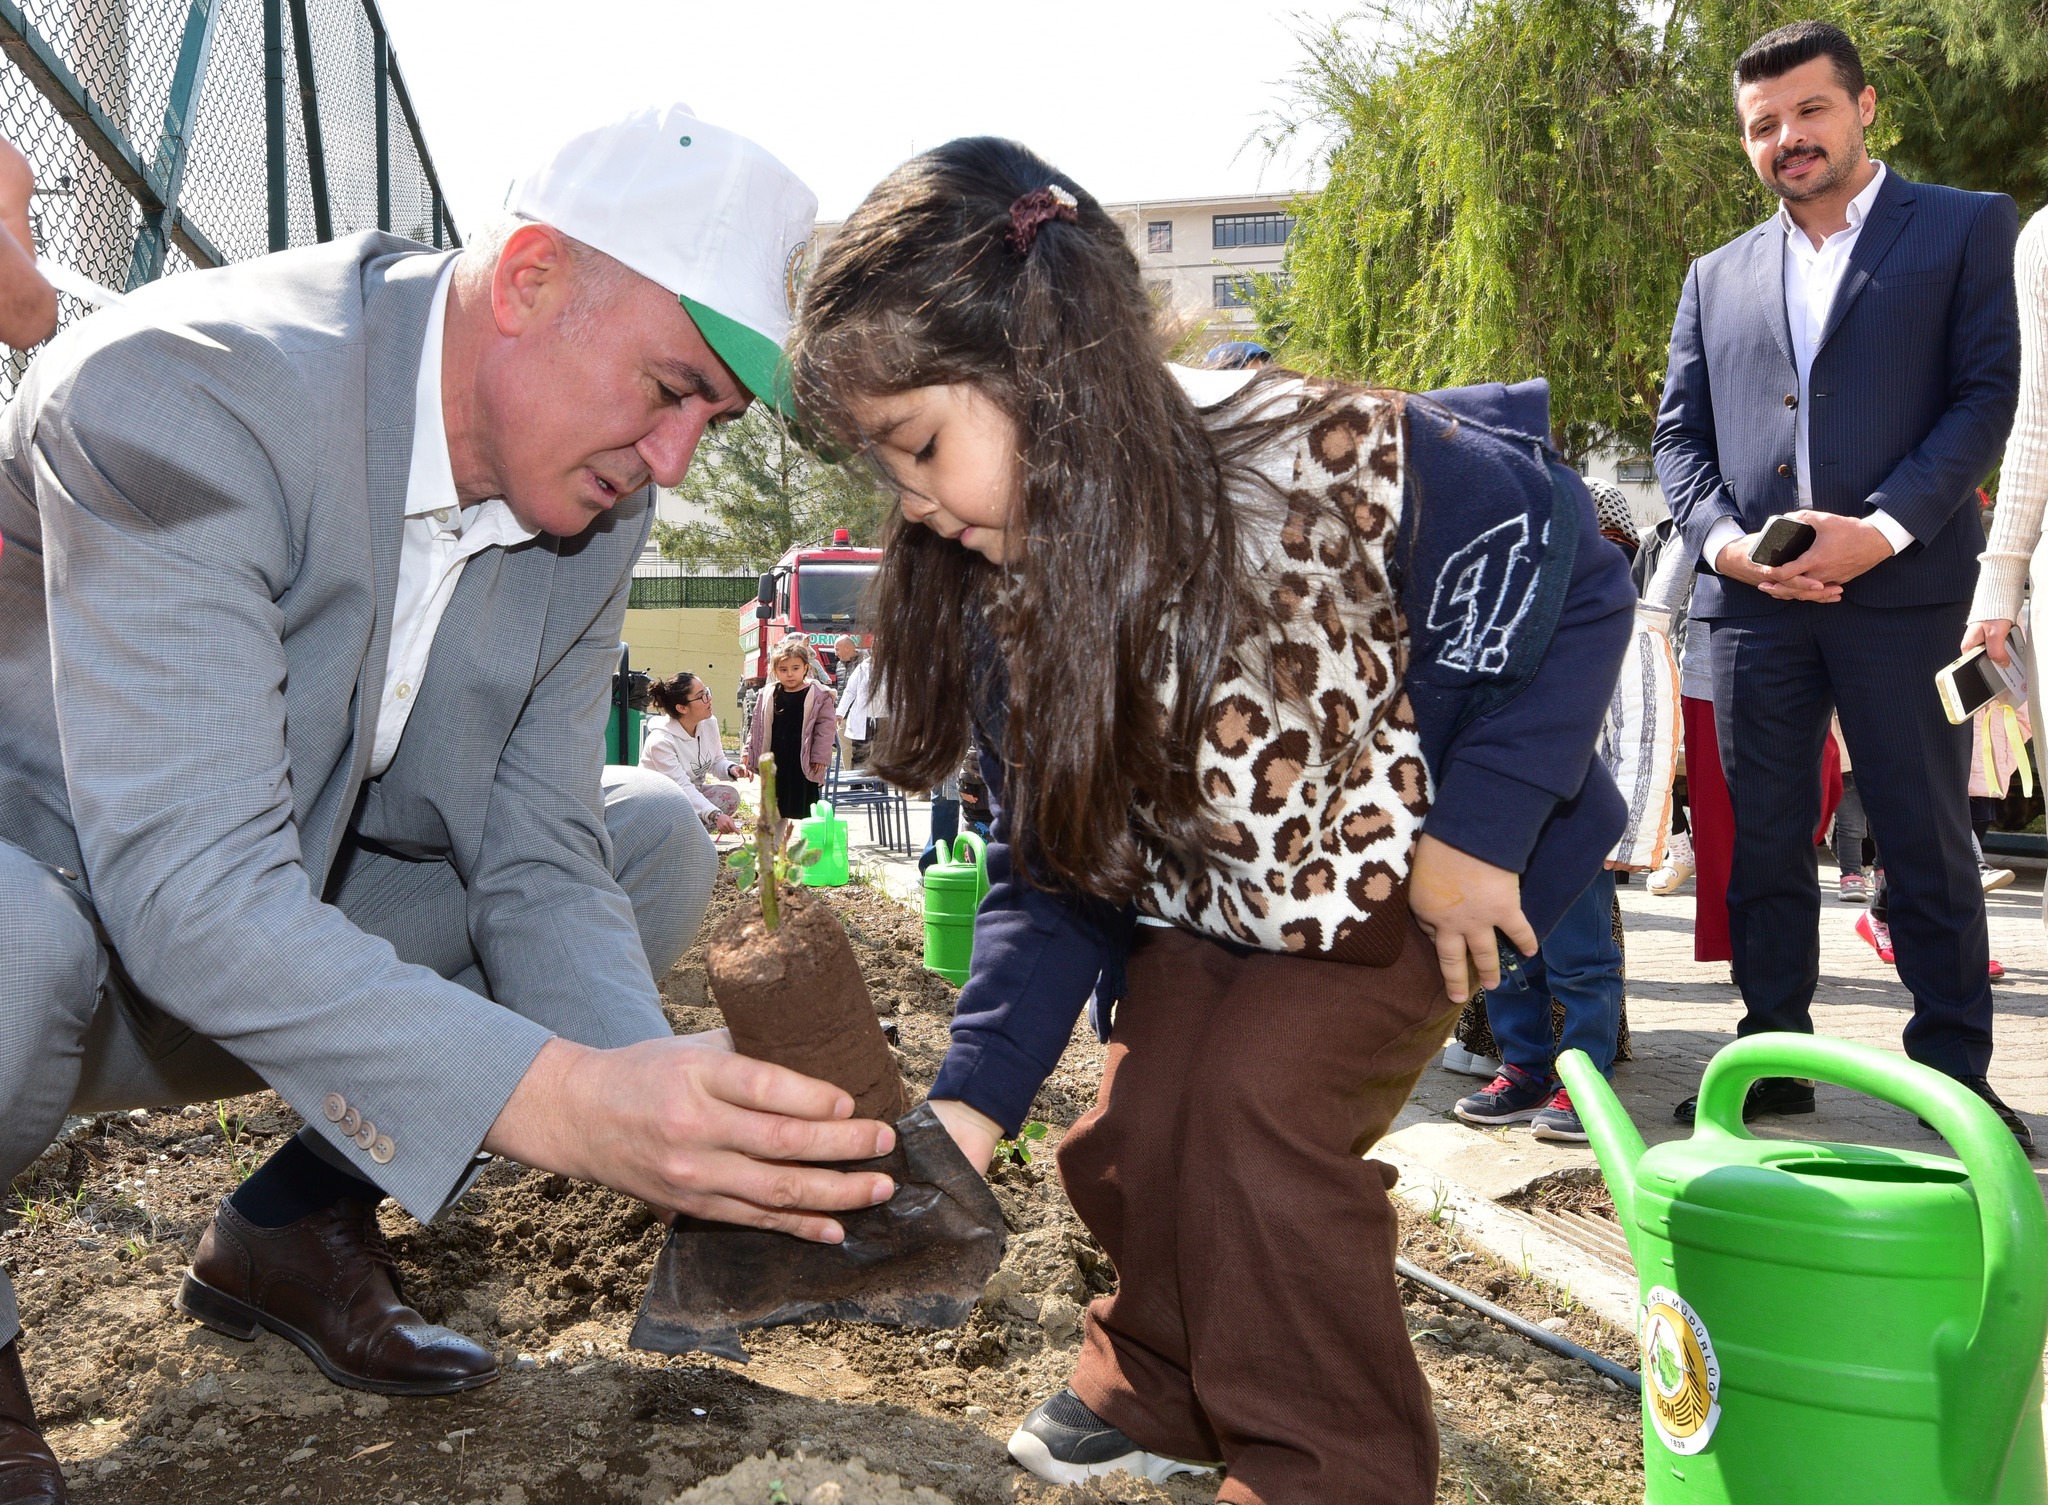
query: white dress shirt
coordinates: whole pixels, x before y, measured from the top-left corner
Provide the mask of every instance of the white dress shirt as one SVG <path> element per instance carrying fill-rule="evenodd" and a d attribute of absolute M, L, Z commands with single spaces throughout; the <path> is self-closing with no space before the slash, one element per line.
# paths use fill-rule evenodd
<path fill-rule="evenodd" d="M 442 406 L 441 379 L 446 304 L 454 260 L 440 274 L 429 312 L 416 386 L 414 428 L 390 647 L 369 774 L 380 777 L 392 762 L 418 694 L 438 627 L 468 559 L 486 548 L 523 543 L 537 534 L 521 526 L 502 499 L 492 499 L 466 509 L 460 504 L 454 481 Z"/>
<path fill-rule="evenodd" d="M 1782 203 L 1777 217 L 1784 233 L 1783 276 L 1786 311 L 1797 375 L 1798 399 L 1795 421 L 1795 474 L 1799 507 L 1812 508 L 1810 445 L 1810 373 L 1827 321 L 1861 229 L 1887 175 L 1883 163 L 1876 163 L 1873 178 L 1846 208 L 1847 227 L 1825 238 L 1817 248 Z M 1703 552 L 1710 569 L 1724 546 L 1745 536 L 1746 529 L 1735 519 L 1722 519 L 1710 530 Z M 1886 512 L 1879 508 L 1864 518 L 1885 536 L 1895 554 L 1913 539 L 1908 531 Z"/>
<path fill-rule="evenodd" d="M 708 780 L 734 777 L 738 763 L 724 751 L 717 717 L 708 715 L 693 734 L 685 731 L 673 718 L 661 718 L 648 732 L 639 757 L 639 767 L 663 774 L 676 782 L 700 817 L 714 815 L 717 809 L 699 787 Z"/>

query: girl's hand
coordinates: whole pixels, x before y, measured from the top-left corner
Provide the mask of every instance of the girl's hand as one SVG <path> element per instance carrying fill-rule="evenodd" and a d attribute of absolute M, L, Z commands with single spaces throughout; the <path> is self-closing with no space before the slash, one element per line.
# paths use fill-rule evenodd
<path fill-rule="evenodd" d="M 946 1128 L 963 1155 L 978 1173 L 985 1175 L 997 1144 L 1003 1138 L 999 1124 L 959 1100 L 931 1100 L 928 1105 Z"/>
<path fill-rule="evenodd" d="M 717 812 L 713 819 L 713 829 L 716 834 L 733 835 L 739 834 L 740 828 L 731 816 L 723 812 Z"/>
<path fill-rule="evenodd" d="M 744 765 L 736 763 L 729 766 L 727 776 L 742 779 L 752 780 L 755 776 L 754 771 Z"/>
<path fill-rule="evenodd" d="M 1471 997 L 1473 976 L 1483 990 L 1498 987 L 1500 980 L 1499 955 L 1494 931 L 1498 930 L 1525 955 L 1535 956 L 1539 944 L 1519 904 L 1519 877 L 1425 834 L 1418 839 L 1410 875 L 1410 908 L 1419 925 L 1433 941 L 1450 1001 L 1463 1004 Z"/>
<path fill-rule="evenodd" d="M 2009 665 L 2010 659 L 2005 640 L 2014 625 L 2012 619 L 1989 619 L 1971 622 L 1961 643 L 1959 653 L 1966 653 L 1982 643 L 1993 662 L 2003 667 Z"/>

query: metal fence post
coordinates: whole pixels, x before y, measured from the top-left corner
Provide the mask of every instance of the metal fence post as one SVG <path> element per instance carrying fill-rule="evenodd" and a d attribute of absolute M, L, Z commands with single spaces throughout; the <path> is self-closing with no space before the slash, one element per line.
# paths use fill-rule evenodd
<path fill-rule="evenodd" d="M 217 0 L 191 0 L 165 113 L 163 133 L 153 166 L 161 186 L 162 209 L 146 217 L 136 239 L 126 287 L 135 289 L 160 275 L 178 218 L 178 200 L 188 156 L 191 130 L 204 80 L 218 13 Z"/>
<path fill-rule="evenodd" d="M 269 249 L 276 252 L 289 246 L 289 207 L 284 113 L 283 0 L 263 0 L 263 12 L 268 232 Z"/>
<path fill-rule="evenodd" d="M 323 134 L 318 105 L 317 87 L 306 0 L 290 0 L 294 47 L 298 71 L 306 153 L 317 239 L 324 243 L 333 239 L 332 217 Z"/>
<path fill-rule="evenodd" d="M 377 215 L 379 229 L 388 232 L 392 229 L 391 218 L 389 88 L 390 57 L 388 38 L 380 20 L 372 10 L 375 108 Z"/>

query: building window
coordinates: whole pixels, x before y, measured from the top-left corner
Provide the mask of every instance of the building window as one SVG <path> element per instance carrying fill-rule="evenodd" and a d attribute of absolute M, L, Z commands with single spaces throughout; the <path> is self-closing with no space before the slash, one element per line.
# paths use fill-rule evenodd
<path fill-rule="evenodd" d="M 1149 254 L 1164 254 L 1171 253 L 1173 248 L 1172 237 L 1173 225 L 1171 221 L 1154 221 L 1148 223 L 1147 232 Z"/>
<path fill-rule="evenodd" d="M 1286 244 L 1295 225 L 1295 216 L 1283 212 L 1213 216 L 1214 248 L 1221 249 L 1255 246 L 1277 246 Z"/>
<path fill-rule="evenodd" d="M 1254 290 L 1254 281 L 1252 277 L 1240 274 L 1219 275 L 1213 277 L 1213 307 L 1220 309 L 1247 308 L 1251 306 Z M 1290 279 L 1285 273 L 1266 278 L 1274 292 L 1286 292 Z"/>
<path fill-rule="evenodd" d="M 1650 456 L 1638 455 L 1618 460 L 1615 476 L 1618 482 L 1626 484 L 1653 484 L 1657 481 Z"/>

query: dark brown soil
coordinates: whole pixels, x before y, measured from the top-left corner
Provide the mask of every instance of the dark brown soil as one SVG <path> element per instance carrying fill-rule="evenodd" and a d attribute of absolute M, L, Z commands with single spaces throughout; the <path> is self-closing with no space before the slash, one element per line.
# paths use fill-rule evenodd
<path fill-rule="evenodd" d="M 424 1311 L 492 1346 L 508 1370 L 501 1383 L 447 1400 L 388 1400 L 333 1388 L 282 1340 L 235 1343 L 193 1326 L 170 1308 L 177 1278 L 216 1202 L 298 1122 L 271 1097 L 93 1120 L 22 1179 L 0 1224 L 0 1255 L 20 1285 L 31 1384 L 81 1505 L 180 1505 L 243 1500 L 518 1505 L 675 1499 L 772 1501 L 764 1480 L 782 1479 L 791 1505 L 851 1505 L 942 1497 L 959 1505 L 1212 1501 L 1214 1479 L 1178 1479 L 1163 1487 L 1117 1478 L 1083 1490 L 1046 1487 L 1010 1466 L 1002 1444 L 1025 1411 L 1061 1384 L 1075 1359 L 1082 1305 L 1115 1277 L 1061 1194 L 1049 1155 L 1066 1127 L 1093 1099 L 1102 1053 L 1084 1026 L 1034 1110 L 1052 1129 L 1031 1165 L 999 1167 L 992 1182 L 1013 1234 L 1003 1265 L 964 1329 L 921 1334 L 827 1322 L 749 1335 L 753 1364 L 642 1355 L 623 1346 L 662 1232 L 642 1207 L 612 1193 L 501 1162 L 440 1224 L 424 1229 L 389 1206 L 383 1213 L 411 1296 Z M 1438 1397 L 1445 1505 L 1634 1505 L 1643 1490 L 1634 1398 L 1413 1288 L 1404 1290 L 1419 1355 Z M 901 1027 L 900 1064 L 915 1089 L 930 1082 L 945 1046 L 953 989 L 922 969 L 919 920 L 868 888 L 831 892 L 879 1011 Z M 1454 1229 L 1406 1217 L 1403 1252 L 1535 1317 L 1562 1316 L 1569 1335 L 1629 1362 L 1630 1345 L 1549 1290 L 1484 1257 L 1463 1260 Z M 677 1029 L 716 1028 L 699 947 L 665 982 Z M 714 907 L 714 924 L 734 903 L 728 889 Z"/>
<path fill-rule="evenodd" d="M 1503 1205 L 1595 1217 L 1618 1225 L 1619 1221 L 1612 1197 L 1597 1168 L 1576 1167 L 1545 1176 L 1525 1187 L 1500 1199 Z"/>
<path fill-rule="evenodd" d="M 845 1089 L 854 1097 L 856 1116 L 893 1123 L 912 1106 L 901 1074 L 893 1059 L 847 935 L 823 892 L 787 894 L 779 902 L 779 927 L 768 929 L 755 902 L 739 903 L 712 932 L 706 958 L 711 993 L 741 1054 L 778 1064 Z"/>

